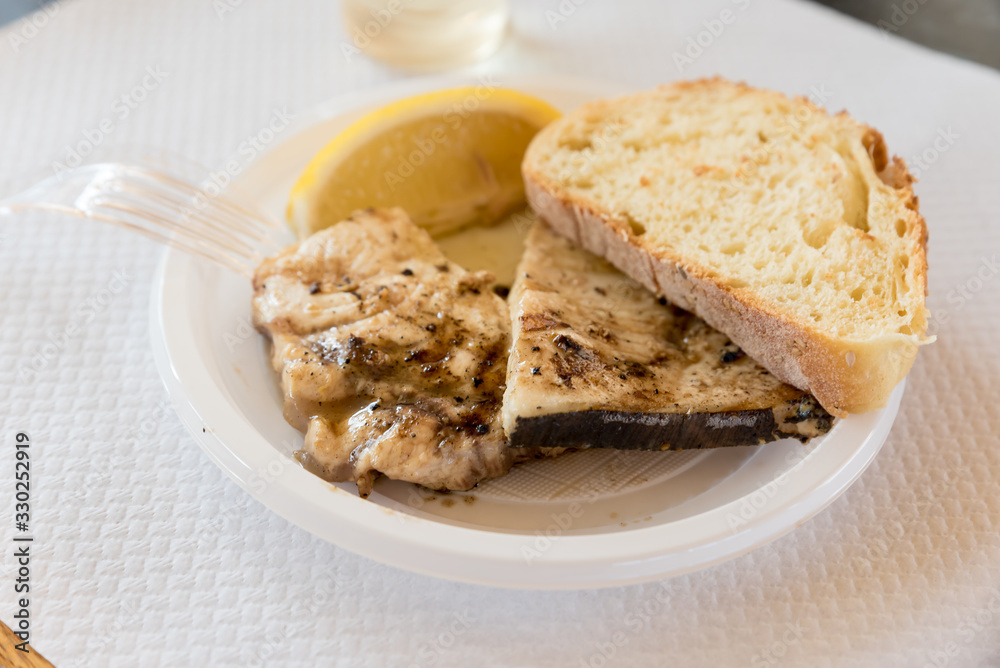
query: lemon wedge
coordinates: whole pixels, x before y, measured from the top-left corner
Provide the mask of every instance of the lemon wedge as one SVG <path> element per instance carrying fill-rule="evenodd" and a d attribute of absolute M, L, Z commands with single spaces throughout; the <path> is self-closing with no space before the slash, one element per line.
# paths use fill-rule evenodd
<path fill-rule="evenodd" d="M 525 202 L 520 166 L 526 147 L 537 131 L 561 114 L 545 101 L 513 90 L 484 85 L 437 91 L 400 100 L 362 117 L 333 139 L 312 159 L 291 191 L 287 212 L 288 222 L 301 239 L 348 216 L 352 211 L 369 207 L 403 206 L 412 219 L 437 237 L 472 225 L 492 225 Z"/>

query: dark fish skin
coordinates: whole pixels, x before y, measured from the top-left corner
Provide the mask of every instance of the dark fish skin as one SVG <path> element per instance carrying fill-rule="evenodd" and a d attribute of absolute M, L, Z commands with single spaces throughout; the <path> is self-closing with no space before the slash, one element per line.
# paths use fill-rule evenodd
<path fill-rule="evenodd" d="M 777 410 L 771 408 L 705 413 L 661 413 L 595 410 L 560 413 L 518 419 L 511 440 L 513 447 L 529 447 L 558 442 L 565 447 L 580 448 L 611 448 L 627 450 L 688 450 L 757 445 L 785 438 L 795 438 L 802 441 L 829 430 L 833 417 L 809 397 L 806 401 L 792 400 Z M 803 433 L 799 426 L 812 426 L 814 433 Z"/>
<path fill-rule="evenodd" d="M 769 409 L 760 409 L 714 413 L 651 413 L 597 410 L 563 413 L 517 419 L 511 445 L 523 447 L 544 443 L 559 442 L 569 447 L 582 448 L 599 447 L 632 450 L 702 449 L 732 446 L 755 445 L 779 438 L 773 411 Z"/>

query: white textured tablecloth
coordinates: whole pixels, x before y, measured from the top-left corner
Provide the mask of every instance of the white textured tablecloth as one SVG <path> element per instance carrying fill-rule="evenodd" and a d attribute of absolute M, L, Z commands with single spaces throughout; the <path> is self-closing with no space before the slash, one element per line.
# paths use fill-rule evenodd
<path fill-rule="evenodd" d="M 662 583 L 580 592 L 507 591 L 438 581 L 380 565 L 315 539 L 250 499 L 204 456 L 171 411 L 150 354 L 148 323 L 151 276 L 161 248 L 137 237 L 93 225 L 42 218 L 0 223 L 0 541 L 0 620 L 12 622 L 13 437 L 19 429 L 31 432 L 34 468 L 33 644 L 59 667 L 407 665 L 542 666 L 1000 666 L 1000 355 L 1000 266 L 1000 76 L 995 72 L 913 46 L 813 5 L 788 1 L 646 2 L 515 2 L 514 34 L 481 72 L 562 74 L 617 80 L 640 89 L 677 78 L 719 74 L 784 91 L 819 96 L 883 130 L 891 150 L 911 160 L 930 233 L 931 308 L 946 320 L 932 326 L 941 340 L 921 352 L 889 442 L 862 479 L 817 518 L 749 556 Z M 222 165 L 282 107 L 293 113 L 343 93 L 373 87 L 404 75 L 359 57 L 346 60 L 336 1 L 71 0 L 36 18 L 37 31 L 20 21 L 0 30 L 0 183 L 43 175 L 88 136 L 108 144 L 136 143 L 166 147 L 211 165 Z M 689 38 L 707 45 L 679 69 Z"/>

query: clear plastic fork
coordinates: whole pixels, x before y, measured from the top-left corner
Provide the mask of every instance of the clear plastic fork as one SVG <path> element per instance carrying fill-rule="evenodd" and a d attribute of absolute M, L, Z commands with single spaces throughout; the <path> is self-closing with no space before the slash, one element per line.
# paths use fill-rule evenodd
<path fill-rule="evenodd" d="M 13 196 L 0 200 L 0 217 L 26 211 L 40 210 L 104 222 L 134 231 L 183 251 L 201 256 L 249 277 L 263 258 L 281 246 L 277 241 L 282 226 L 250 204 L 238 201 L 217 187 L 208 188 L 185 178 L 142 165 L 107 162 L 83 165 L 62 171 Z"/>

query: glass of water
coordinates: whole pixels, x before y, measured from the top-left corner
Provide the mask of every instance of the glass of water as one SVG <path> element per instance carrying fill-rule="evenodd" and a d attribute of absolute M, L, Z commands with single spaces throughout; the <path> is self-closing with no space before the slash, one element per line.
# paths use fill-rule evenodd
<path fill-rule="evenodd" d="M 439 70 L 473 63 L 492 55 L 502 42 L 510 16 L 509 0 L 341 0 L 349 41 L 341 46 L 346 58 L 363 53 L 391 64 L 415 70 Z"/>

